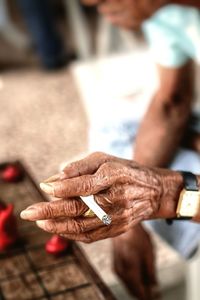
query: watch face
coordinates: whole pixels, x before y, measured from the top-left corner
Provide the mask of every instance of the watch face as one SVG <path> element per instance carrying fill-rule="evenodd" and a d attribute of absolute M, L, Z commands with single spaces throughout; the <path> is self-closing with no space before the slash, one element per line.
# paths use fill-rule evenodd
<path fill-rule="evenodd" d="M 198 191 L 190 191 L 183 189 L 180 195 L 180 196 L 176 213 L 178 217 L 193 217 L 199 213 L 200 207 L 200 192 Z"/>

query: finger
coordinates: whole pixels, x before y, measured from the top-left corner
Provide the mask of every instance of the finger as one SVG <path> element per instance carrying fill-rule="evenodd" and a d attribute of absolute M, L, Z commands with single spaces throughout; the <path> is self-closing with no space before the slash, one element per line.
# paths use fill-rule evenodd
<path fill-rule="evenodd" d="M 145 288 L 143 284 L 142 275 L 142 270 L 140 254 L 138 252 L 134 247 L 133 245 L 130 249 L 130 247 L 127 243 L 127 235 L 125 234 L 113 240 L 114 268 L 115 271 L 124 283 L 130 293 L 138 299 L 149 300 L 145 295 Z"/>
<path fill-rule="evenodd" d="M 162 298 L 162 294 L 160 290 L 160 286 L 159 288 L 158 284 L 151 286 L 150 288 L 152 300 L 161 300 Z"/>
<path fill-rule="evenodd" d="M 161 295 L 157 280 L 156 276 L 155 261 L 153 250 L 153 248 L 151 249 L 149 249 L 148 252 L 150 251 L 151 253 L 146 254 L 146 259 L 144 268 L 145 268 L 143 276 L 143 280 L 144 284 L 146 287 L 146 295 L 148 295 L 149 299 L 152 300 L 156 299 L 160 299 Z"/>
<path fill-rule="evenodd" d="M 110 156 L 100 152 L 96 152 L 92 154 L 91 154 L 85 158 L 74 162 L 69 163 L 63 170 L 62 173 L 59 173 L 48 178 L 43 181 L 45 183 L 49 183 L 57 181 L 71 178 L 80 176 L 82 175 L 93 174 L 99 167 L 101 165 L 105 162 L 112 159 L 112 156 Z"/>
<path fill-rule="evenodd" d="M 125 165 L 136 167 L 138 165 L 133 161 L 123 159 L 110 155 L 106 154 L 102 152 L 94 152 L 85 158 L 71 163 L 64 168 L 61 177 L 62 180 L 66 179 L 80 176 L 90 174 L 90 175 L 95 173 L 100 167 L 102 165 L 108 162 L 120 162 L 124 164 Z"/>
<path fill-rule="evenodd" d="M 146 293 L 144 285 L 142 283 L 141 277 L 140 270 L 137 270 L 137 271 L 133 273 L 132 271 L 131 276 L 133 277 L 128 276 L 128 274 L 125 275 L 126 279 L 126 285 L 131 293 L 138 299 L 141 300 L 150 300 L 147 296 L 146 298 Z"/>
<path fill-rule="evenodd" d="M 74 233 L 77 234 L 89 231 L 96 229 L 100 227 L 105 227 L 104 223 L 99 219 L 96 217 L 89 218 L 85 217 L 81 217 L 77 218 L 65 218 L 61 220 L 57 219 L 40 220 L 38 221 L 37 222 L 38 227 L 48 232 L 58 234 L 70 234 Z M 127 220 L 131 222 L 133 218 L 130 211 L 128 209 L 127 211 L 121 212 L 120 211 L 118 215 L 110 215 L 112 219 L 112 224 L 108 227 L 115 227 L 120 226 L 123 231 L 127 224 Z"/>
<path fill-rule="evenodd" d="M 145 267 L 146 270 L 145 275 L 145 279 L 147 284 L 151 286 L 155 286 L 157 284 L 156 273 L 155 266 L 155 262 L 154 258 L 153 249 L 149 250 L 148 249 L 148 253 L 150 251 L 152 252 L 148 254 L 146 254 Z"/>
<path fill-rule="evenodd" d="M 140 259 L 136 253 L 136 256 L 134 254 L 134 248 L 133 250 L 131 259 L 132 261 L 130 265 L 130 262 L 125 259 L 119 260 L 115 266 L 115 269 L 118 275 L 123 281 L 130 293 L 138 299 L 143 300 L 149 300 L 145 295 L 145 288 L 143 284 L 141 270 Z M 133 260 L 134 257 L 135 256 L 135 259 Z M 133 261 L 134 261 L 134 265 L 133 262 Z"/>
<path fill-rule="evenodd" d="M 50 195 L 60 198 L 67 198 L 77 196 L 86 196 L 95 194 L 107 188 L 111 185 L 113 184 L 117 177 L 113 177 L 111 173 L 109 178 L 104 172 L 101 173 L 101 168 L 99 168 L 99 172 L 95 172 L 97 173 L 93 175 L 85 175 L 78 177 L 73 178 L 55 182 L 47 183 L 41 183 L 40 186 L 43 191 Z"/>
<path fill-rule="evenodd" d="M 114 227 L 110 226 L 105 226 L 98 228 L 99 229 L 89 231 L 84 233 L 76 234 L 67 234 L 61 235 L 68 239 L 82 242 L 86 243 L 90 243 L 104 239 L 109 238 L 111 238 L 117 236 L 121 234 L 130 229 L 128 225 L 124 226 L 119 225 Z"/>
<path fill-rule="evenodd" d="M 133 169 L 126 165 L 129 161 L 125 161 L 125 166 L 122 166 L 119 162 L 115 162 L 106 162 L 102 164 L 96 172 L 92 175 L 84 175 L 77 177 L 49 183 L 41 183 L 40 186 L 43 191 L 50 195 L 60 198 L 65 198 L 77 196 L 86 196 L 90 195 L 95 194 L 106 189 L 114 184 L 120 183 L 124 184 L 131 181 L 134 183 L 136 174 L 137 166 Z M 140 180 L 137 180 L 138 186 L 141 184 Z M 130 175 L 132 172 L 132 178 Z"/>
<path fill-rule="evenodd" d="M 102 222 L 102 221 L 95 217 L 91 218 L 86 218 L 82 217 L 84 218 L 79 218 L 75 219 L 71 218 L 66 218 L 62 220 L 57 220 L 53 219 L 49 220 L 42 220 L 36 221 L 37 226 L 47 232 L 55 234 L 77 234 L 84 233 L 84 232 L 99 228 L 100 227 L 105 226 Z"/>
<path fill-rule="evenodd" d="M 22 211 L 20 215 L 22 219 L 32 221 L 50 219 L 52 219 L 60 217 L 74 217 L 82 215 L 89 208 L 79 199 L 70 199 L 66 200 L 59 200 L 48 202 L 42 202 L 32 205 L 26 209 L 27 210 Z"/>
<path fill-rule="evenodd" d="M 94 152 L 85 158 L 71 163 L 68 165 L 63 169 L 63 173 L 61 177 L 61 179 L 65 179 L 69 178 L 76 177 L 83 175 L 91 174 L 95 173 L 100 166 L 104 163 L 113 159 L 114 157 L 103 153 L 101 152 Z"/>

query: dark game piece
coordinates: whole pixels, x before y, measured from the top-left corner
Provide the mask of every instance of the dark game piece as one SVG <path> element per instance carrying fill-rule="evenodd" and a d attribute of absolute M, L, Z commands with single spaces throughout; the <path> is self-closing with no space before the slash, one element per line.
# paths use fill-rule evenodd
<path fill-rule="evenodd" d="M 49 241 L 48 240 L 45 246 L 46 252 L 48 253 L 56 256 L 61 254 L 65 252 L 66 252 L 67 248 L 68 250 L 69 245 L 68 241 L 62 237 L 58 235 L 53 235 Z"/>
<path fill-rule="evenodd" d="M 1 201 L 0 203 L 0 251 L 5 251 L 15 243 L 18 237 L 17 228 L 17 224 L 16 219 L 13 213 L 13 206 L 12 204 L 8 204 L 6 207 Z"/>
<path fill-rule="evenodd" d="M 2 171 L 1 175 L 1 179 L 5 182 L 16 182 L 20 180 L 21 180 L 22 176 L 22 172 L 20 168 L 18 168 L 20 167 L 14 164 L 9 164 L 11 165 L 7 165 Z"/>

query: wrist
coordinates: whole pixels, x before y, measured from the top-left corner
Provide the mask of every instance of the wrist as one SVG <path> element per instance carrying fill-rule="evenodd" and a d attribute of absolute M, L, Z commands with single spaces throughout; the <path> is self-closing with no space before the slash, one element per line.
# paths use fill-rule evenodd
<path fill-rule="evenodd" d="M 183 177 L 181 173 L 176 171 L 165 170 L 161 169 L 160 172 L 162 187 L 162 193 L 160 201 L 160 206 L 158 212 L 156 216 L 158 218 L 166 219 L 171 218 L 176 218 L 176 211 L 179 198 L 181 192 L 184 187 L 184 182 Z"/>

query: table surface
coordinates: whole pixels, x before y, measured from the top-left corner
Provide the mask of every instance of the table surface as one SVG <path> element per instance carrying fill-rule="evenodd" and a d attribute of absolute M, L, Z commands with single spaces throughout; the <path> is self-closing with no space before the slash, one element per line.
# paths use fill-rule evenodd
<path fill-rule="evenodd" d="M 107 299 L 114 300 L 115 298 L 90 265 L 77 244 L 73 242 L 69 250 L 66 254 L 59 257 L 52 256 L 46 253 L 44 245 L 51 235 L 41 230 L 33 223 L 26 222 L 20 219 L 19 214 L 21 210 L 35 202 L 47 200 L 37 187 L 32 178 L 22 164 L 17 162 L 25 175 L 22 181 L 15 183 L 6 183 L 0 182 L 0 197 L 6 203 L 13 203 L 15 208 L 15 214 L 17 218 L 18 227 L 20 235 L 20 240 L 16 246 L 4 253 L 0 253 L 0 300 L 47 299 L 60 300 L 65 299 L 74 300 L 79 299 L 83 300 L 85 299 L 98 300 Z"/>

